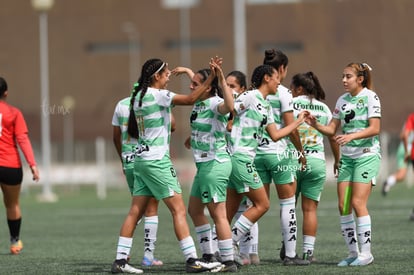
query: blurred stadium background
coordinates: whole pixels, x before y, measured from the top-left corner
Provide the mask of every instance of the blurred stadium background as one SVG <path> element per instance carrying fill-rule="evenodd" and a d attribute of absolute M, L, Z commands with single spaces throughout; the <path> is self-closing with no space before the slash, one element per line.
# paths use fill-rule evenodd
<path fill-rule="evenodd" d="M 224 57 L 224 71 L 243 70 L 248 74 L 262 62 L 264 49 L 277 48 L 285 52 L 290 59 L 288 76 L 284 83 L 287 87 L 293 74 L 311 70 L 317 74 L 327 94 L 327 104 L 332 108 L 342 91 L 341 76 L 344 66 L 350 62 L 366 62 L 373 67 L 374 86 L 382 101 L 382 133 L 384 156 L 381 178 L 395 168 L 394 154 L 398 143 L 398 134 L 407 115 L 414 110 L 410 77 L 412 70 L 414 39 L 412 34 L 414 1 L 410 0 L 159 0 L 55 0 L 49 10 L 39 13 L 29 0 L 0 0 L 0 75 L 8 81 L 10 95 L 8 101 L 21 109 L 26 118 L 40 171 L 44 176 L 41 123 L 46 115 L 50 120 L 50 184 L 92 183 L 101 182 L 98 195 L 105 198 L 105 185 L 124 185 L 124 179 L 112 142 L 112 114 L 117 101 L 129 95 L 132 83 L 138 79 L 142 63 L 149 58 L 158 57 L 168 62 L 170 67 L 187 66 L 195 70 L 206 67 L 211 56 L 218 55 Z M 182 182 L 190 181 L 194 170 L 190 152 L 184 148 L 183 141 L 189 133 L 188 117 L 190 108 L 178 107 L 173 112 L 177 119 L 177 131 L 173 134 L 171 152 Z M 43 98 L 41 91 L 40 48 L 42 15 L 47 17 L 49 99 Z M 169 86 L 172 91 L 188 93 L 188 80 L 172 77 Z M 26 172 L 25 186 L 42 185 L 32 183 Z M 48 0 L 39 1 L 47 4 Z"/>

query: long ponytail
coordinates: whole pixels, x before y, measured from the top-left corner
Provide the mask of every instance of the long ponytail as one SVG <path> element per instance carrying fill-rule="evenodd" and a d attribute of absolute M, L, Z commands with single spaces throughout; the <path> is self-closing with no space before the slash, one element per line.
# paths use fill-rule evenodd
<path fill-rule="evenodd" d="M 143 122 L 142 115 L 137 117 L 134 108 L 136 99 L 138 92 L 142 91 L 139 96 L 138 108 L 142 108 L 142 102 L 148 88 L 151 85 L 154 75 L 160 72 L 166 67 L 166 63 L 159 59 L 154 58 L 146 61 L 142 67 L 141 75 L 137 83 L 134 84 L 133 91 L 131 95 L 130 106 L 130 112 L 128 120 L 128 133 L 131 137 L 138 138 L 140 131 L 142 132 L 144 128 Z"/>

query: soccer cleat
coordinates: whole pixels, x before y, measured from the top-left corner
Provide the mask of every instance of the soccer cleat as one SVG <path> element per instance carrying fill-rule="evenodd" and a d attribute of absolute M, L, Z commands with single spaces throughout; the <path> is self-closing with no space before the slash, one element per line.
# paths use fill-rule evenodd
<path fill-rule="evenodd" d="M 286 257 L 285 254 L 286 253 L 285 248 L 284 242 L 282 240 L 282 247 L 281 247 L 279 255 L 281 260 L 283 261 L 285 258 Z"/>
<path fill-rule="evenodd" d="M 227 261 L 222 263 L 222 270 L 221 268 L 220 272 L 236 272 L 238 271 L 237 264 L 233 261 Z"/>
<path fill-rule="evenodd" d="M 283 265 L 288 266 L 300 266 L 309 265 L 311 261 L 299 258 L 297 255 L 294 257 L 288 257 L 287 255 L 283 261 Z"/>
<path fill-rule="evenodd" d="M 143 270 L 139 269 L 133 267 L 128 264 L 126 259 L 121 259 L 119 260 L 115 260 L 112 265 L 111 269 L 111 273 L 115 274 L 118 273 L 140 274 L 143 273 Z"/>
<path fill-rule="evenodd" d="M 302 259 L 307 260 L 310 262 L 313 262 L 313 255 L 308 255 L 307 253 L 303 253 L 303 255 Z"/>
<path fill-rule="evenodd" d="M 311 263 L 317 262 L 316 261 L 316 259 L 312 253 L 311 255 L 311 251 L 306 252 L 308 253 L 303 253 L 303 255 L 302 259 L 307 260 Z"/>
<path fill-rule="evenodd" d="M 221 252 L 217 251 L 214 253 L 214 256 L 218 262 L 222 262 L 220 253 Z"/>
<path fill-rule="evenodd" d="M 11 254 L 16 255 L 20 254 L 20 252 L 21 252 L 23 248 L 23 244 L 21 240 L 19 240 L 16 242 L 11 244 L 10 246 L 10 250 Z"/>
<path fill-rule="evenodd" d="M 386 196 L 389 191 L 390 191 L 391 187 L 391 186 L 387 184 L 387 180 L 386 179 L 383 183 L 381 192 L 383 196 Z"/>
<path fill-rule="evenodd" d="M 351 263 L 357 259 L 357 257 L 354 257 L 350 256 L 344 259 L 336 265 L 340 267 L 346 266 L 349 266 Z"/>
<path fill-rule="evenodd" d="M 202 259 L 206 262 L 210 263 L 215 262 L 219 262 L 215 256 L 215 254 L 206 254 L 206 253 L 202 255 Z"/>
<path fill-rule="evenodd" d="M 254 265 L 256 265 L 260 264 L 260 259 L 258 255 L 259 254 L 255 254 L 251 253 L 249 255 L 250 259 L 250 263 Z"/>
<path fill-rule="evenodd" d="M 349 264 L 349 266 L 363 266 L 371 264 L 374 260 L 374 257 L 371 255 L 373 254 L 365 255 L 360 254 L 354 261 Z"/>
<path fill-rule="evenodd" d="M 243 265 L 243 261 L 241 256 L 240 253 L 238 244 L 234 243 L 233 245 L 234 257 L 234 261 L 238 266 L 242 266 Z"/>
<path fill-rule="evenodd" d="M 163 262 L 162 261 L 155 258 L 152 259 L 152 260 L 144 256 L 142 260 L 141 265 L 146 267 L 153 266 L 162 266 L 163 264 Z"/>
<path fill-rule="evenodd" d="M 222 264 L 219 262 L 206 262 L 204 259 L 200 258 L 202 259 L 189 258 L 186 263 L 186 272 L 189 273 L 213 272 L 219 272 L 222 268 Z"/>

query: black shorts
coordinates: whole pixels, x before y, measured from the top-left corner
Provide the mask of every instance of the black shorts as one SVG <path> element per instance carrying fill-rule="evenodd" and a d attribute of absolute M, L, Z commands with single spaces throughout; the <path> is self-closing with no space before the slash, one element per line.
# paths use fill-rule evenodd
<path fill-rule="evenodd" d="M 22 168 L 12 168 L 0 166 L 0 182 L 1 184 L 14 185 L 18 185 L 22 183 L 23 177 L 23 173 Z"/>

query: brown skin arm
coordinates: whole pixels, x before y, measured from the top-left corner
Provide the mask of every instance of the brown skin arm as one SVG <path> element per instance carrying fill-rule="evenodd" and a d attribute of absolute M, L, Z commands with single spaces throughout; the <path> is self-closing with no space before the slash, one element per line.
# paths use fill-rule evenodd
<path fill-rule="evenodd" d="M 338 175 L 339 163 L 340 155 L 340 151 L 338 143 L 337 144 L 333 136 L 331 136 L 330 138 L 329 136 L 329 141 L 332 153 L 333 153 L 334 159 L 334 165 L 333 170 L 334 168 L 334 174 L 336 178 Z"/>
<path fill-rule="evenodd" d="M 122 164 L 122 147 L 121 134 L 121 130 L 119 126 L 113 126 L 113 142 L 116 149 L 118 155 Z"/>
<path fill-rule="evenodd" d="M 272 140 L 276 142 L 277 141 L 282 138 L 289 135 L 292 131 L 296 129 L 301 123 L 305 121 L 305 117 L 309 116 L 309 111 L 303 111 L 299 114 L 298 118 L 288 125 L 280 129 L 277 129 L 276 124 L 274 123 L 269 124 L 266 128 L 267 131 Z"/>
<path fill-rule="evenodd" d="M 348 143 L 353 140 L 367 138 L 377 135 L 380 133 L 380 118 L 369 118 L 369 126 L 363 130 L 362 131 L 353 133 L 347 134 L 336 135 L 335 138 L 336 142 L 340 145 L 344 145 Z"/>
<path fill-rule="evenodd" d="M 203 94 L 204 93 L 208 91 L 212 82 L 216 76 L 216 74 L 214 68 L 211 64 L 216 59 L 212 58 L 210 62 L 210 68 L 212 72 L 204 82 L 195 89 L 192 93 L 188 94 L 176 94 L 173 99 L 172 101 L 174 105 L 193 105 Z"/>
<path fill-rule="evenodd" d="M 312 116 L 308 116 L 306 119 L 306 123 L 313 127 L 324 135 L 329 136 L 334 136 L 340 124 L 340 120 L 333 118 L 328 125 L 323 125 L 318 122 L 317 121 L 316 117 Z"/>
<path fill-rule="evenodd" d="M 174 132 L 176 129 L 176 121 L 174 116 L 171 112 L 171 132 Z"/>

